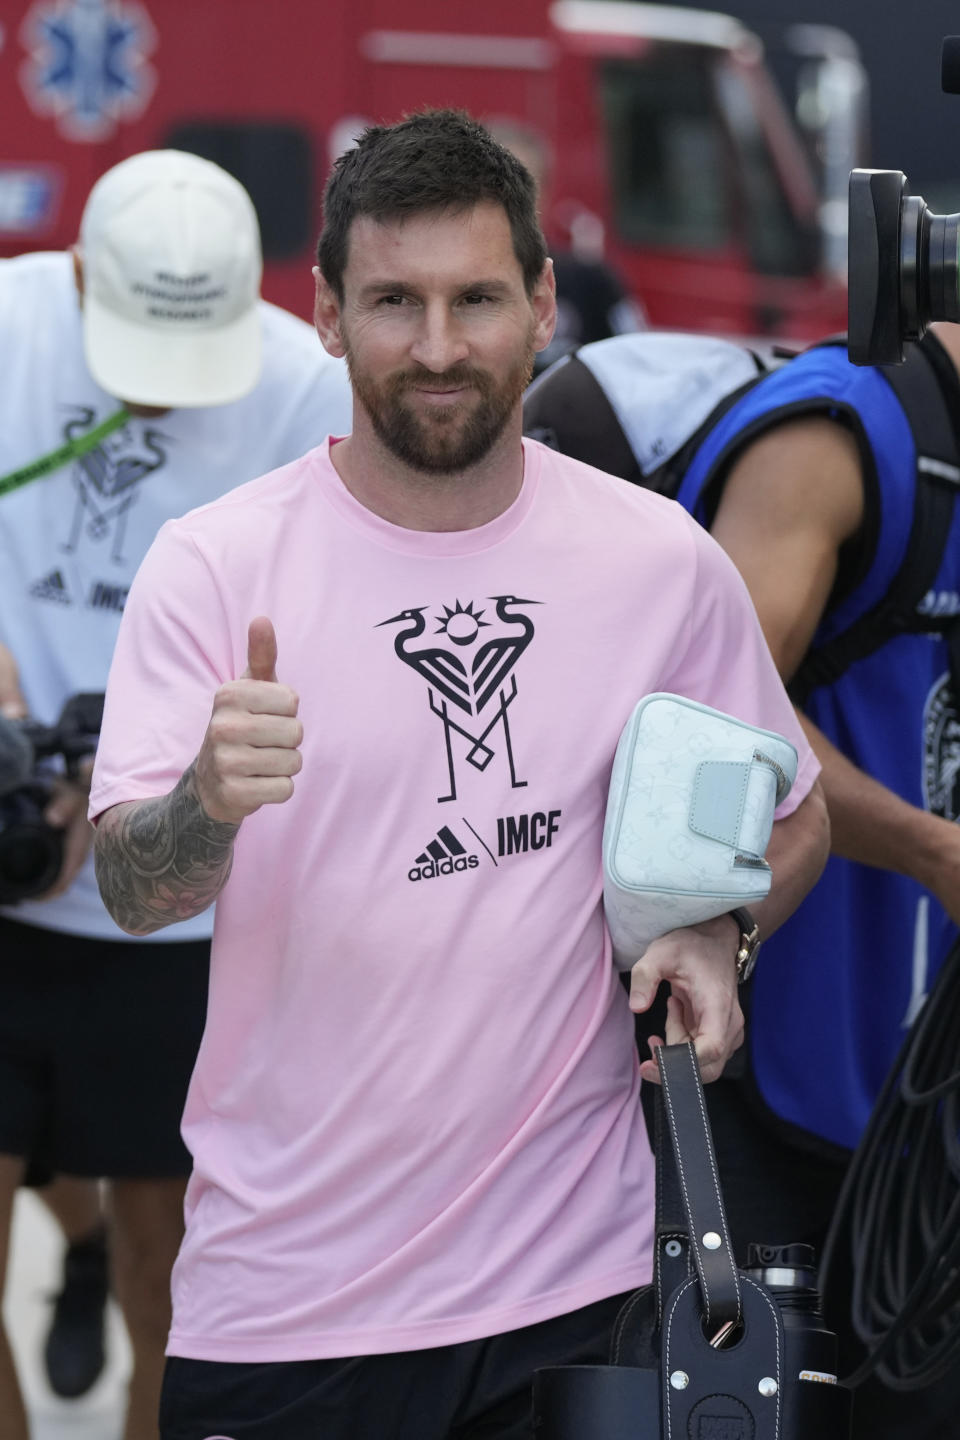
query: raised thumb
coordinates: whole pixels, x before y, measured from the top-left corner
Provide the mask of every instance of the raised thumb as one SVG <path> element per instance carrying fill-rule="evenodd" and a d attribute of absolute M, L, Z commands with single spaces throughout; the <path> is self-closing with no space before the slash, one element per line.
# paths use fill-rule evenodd
<path fill-rule="evenodd" d="M 247 669 L 243 678 L 266 681 L 276 682 L 277 641 L 273 625 L 269 617 L 261 616 L 250 622 L 248 633 L 248 656 Z"/>

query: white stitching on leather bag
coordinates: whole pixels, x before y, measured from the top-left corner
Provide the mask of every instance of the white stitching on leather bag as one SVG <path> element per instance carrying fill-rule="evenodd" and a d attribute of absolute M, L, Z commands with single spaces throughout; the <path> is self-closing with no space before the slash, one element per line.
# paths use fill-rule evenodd
<path fill-rule="evenodd" d="M 775 1362 L 777 1383 L 775 1433 L 779 1435 L 781 1426 L 781 1402 L 782 1390 L 780 1330 L 780 1321 L 773 1302 L 763 1287 L 748 1276 L 743 1276 L 743 1283 L 748 1285 L 760 1295 L 772 1313 L 775 1323 L 776 1349 Z M 669 1375 L 671 1371 L 670 1344 L 674 1316 L 684 1293 L 689 1286 L 697 1282 L 692 1278 L 676 1290 L 673 1304 L 669 1312 L 664 1340 L 662 1363 L 663 1373 Z M 672 1436 L 672 1424 L 671 1405 L 675 1402 L 669 1386 L 664 1387 L 667 1428 L 667 1440 Z"/>
<path fill-rule="evenodd" d="M 621 1313 L 618 1323 L 618 1331 L 614 1351 L 614 1364 L 619 1364 L 625 1331 L 632 1311 L 640 1302 L 644 1294 L 644 1290 L 638 1290 L 628 1301 Z"/>
<path fill-rule="evenodd" d="M 693 1215 L 683 1167 L 682 1158 L 679 1154 L 679 1147 L 675 1147 L 674 1151 L 688 1216 Z M 661 1069 L 661 1080 L 663 1088 L 665 1102 L 669 1111 L 672 1125 L 676 1129 L 674 1111 L 665 1069 Z M 709 1291 L 703 1272 L 702 1264 L 698 1263 L 697 1268 L 703 1288 L 707 1323 L 710 1324 L 710 1304 Z M 696 1238 L 692 1233 L 690 1238 L 696 1255 L 700 1258 Z"/>
<path fill-rule="evenodd" d="M 775 1323 L 775 1333 L 777 1338 L 776 1349 L 776 1372 L 777 1388 L 776 1399 L 777 1411 L 776 1416 L 777 1434 L 780 1433 L 782 1386 L 781 1373 L 780 1317 L 772 1300 L 762 1285 L 755 1281 L 751 1277 L 743 1275 L 743 1282 L 758 1292 L 773 1314 Z"/>
<path fill-rule="evenodd" d="M 670 1337 L 674 1317 L 681 1298 L 689 1286 L 697 1282 L 692 1278 L 675 1291 L 674 1303 L 670 1309 L 664 1341 L 663 1365 L 665 1374 L 669 1375 L 671 1370 L 670 1353 Z M 672 1425 L 671 1406 L 674 1402 L 669 1385 L 663 1388 L 666 1392 L 667 1430 L 667 1440 L 669 1440 L 672 1433 Z"/>
<path fill-rule="evenodd" d="M 734 1286 L 737 1296 L 737 1319 L 740 1320 L 742 1313 L 742 1302 L 740 1294 L 739 1277 L 733 1254 L 733 1249 L 728 1229 L 712 1147 L 709 1127 L 704 1102 L 702 1087 L 698 1082 L 695 1087 L 703 1126 L 707 1152 L 710 1163 L 711 1172 L 728 1263 L 732 1274 Z M 696 1069 L 693 1057 L 688 1048 L 688 1060 L 696 1080 Z M 692 1237 L 695 1244 L 698 1237 Z"/>

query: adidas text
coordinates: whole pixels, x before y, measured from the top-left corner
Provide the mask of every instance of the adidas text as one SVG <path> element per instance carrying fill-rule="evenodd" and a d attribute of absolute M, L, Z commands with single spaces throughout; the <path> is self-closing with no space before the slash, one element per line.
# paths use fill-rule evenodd
<path fill-rule="evenodd" d="M 467 855 L 460 855 L 455 858 L 449 857 L 436 861 L 430 861 L 421 865 L 416 865 L 408 871 L 408 880 L 413 881 L 423 880 L 465 871 L 479 866 L 479 859 L 476 854 Z"/>

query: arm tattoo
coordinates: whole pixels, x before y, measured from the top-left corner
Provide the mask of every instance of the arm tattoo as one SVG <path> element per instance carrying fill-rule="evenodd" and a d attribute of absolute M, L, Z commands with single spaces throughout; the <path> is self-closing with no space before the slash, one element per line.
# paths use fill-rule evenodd
<path fill-rule="evenodd" d="M 194 777 L 195 765 L 191 765 L 173 790 L 166 796 L 116 807 L 100 818 L 95 841 L 95 867 L 101 896 L 113 919 L 128 933 L 144 935 L 201 913 L 215 900 L 229 876 L 238 825 L 212 820 L 205 812 L 197 794 Z"/>

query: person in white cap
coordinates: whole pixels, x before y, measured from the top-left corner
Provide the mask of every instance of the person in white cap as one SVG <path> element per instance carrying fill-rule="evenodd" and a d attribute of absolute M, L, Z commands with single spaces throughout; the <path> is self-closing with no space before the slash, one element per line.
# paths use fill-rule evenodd
<path fill-rule="evenodd" d="M 351 397 L 344 364 L 325 355 L 311 326 L 260 299 L 261 255 L 256 213 L 244 188 L 218 166 L 191 154 L 167 150 L 133 155 L 102 175 L 89 195 L 74 251 L 26 254 L 0 264 L 0 660 L 0 725 L 23 713 L 52 725 L 71 694 L 104 690 L 123 603 L 139 563 L 162 524 L 350 429 Z M 178 928 L 173 944 L 131 941 L 115 926 L 100 901 L 88 856 L 90 837 L 81 764 L 75 777 L 56 777 L 45 819 L 63 834 L 63 862 L 55 881 L 36 895 L 25 875 L 0 875 L 0 989 L 0 1294 L 13 1198 L 26 1173 L 109 1179 L 114 1282 L 132 1342 L 134 1361 L 125 1440 L 152 1440 L 169 1312 L 169 1272 L 182 1232 L 182 1200 L 190 1162 L 179 1136 L 179 1115 L 205 1016 L 210 915 Z M 0 1334 L 0 1432 L 5 1440 L 26 1440 L 28 1430 L 9 1347 Z M 52 1379 L 61 1393 L 77 1393 L 96 1377 L 61 1366 Z M 0 835 L 13 824 L 12 798 L 0 786 Z"/>

